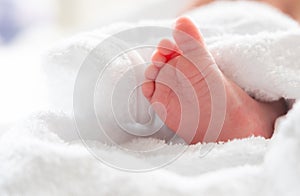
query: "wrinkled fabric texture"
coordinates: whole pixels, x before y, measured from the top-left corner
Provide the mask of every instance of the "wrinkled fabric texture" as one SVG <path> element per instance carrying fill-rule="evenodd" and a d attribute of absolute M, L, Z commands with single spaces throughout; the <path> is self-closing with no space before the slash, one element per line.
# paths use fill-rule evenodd
<path fill-rule="evenodd" d="M 142 80 L 143 70 L 147 64 L 151 51 L 143 50 L 124 54 L 114 60 L 108 69 L 100 62 L 106 62 L 110 52 L 122 49 L 128 44 L 120 40 L 108 42 L 112 46 L 104 50 L 96 46 L 110 35 L 127 29 L 148 25 L 171 27 L 172 21 L 150 21 L 137 24 L 116 24 L 95 31 L 82 34 L 67 40 L 53 48 L 45 58 L 44 70 L 48 78 L 48 88 L 53 110 L 40 112 L 17 124 L 13 128 L 2 133 L 0 137 L 0 195 L 159 195 L 299 195 L 300 171 L 299 165 L 300 133 L 300 104 L 296 102 L 287 115 L 278 120 L 275 136 L 271 140 L 255 137 L 216 144 L 199 144 L 188 147 L 178 139 L 171 143 L 166 143 L 167 138 L 174 136 L 165 126 L 153 138 L 138 138 L 122 131 L 118 125 L 126 125 L 134 134 L 148 130 L 144 127 L 153 125 L 142 126 L 149 116 L 156 118 L 153 112 L 148 110 L 148 104 L 139 92 L 133 94 L 133 102 L 127 102 L 128 91 Z M 218 2 L 187 14 L 195 21 L 202 33 L 213 56 L 223 72 L 255 98 L 267 101 L 276 100 L 280 98 L 299 99 L 300 70 L 297 58 L 300 53 L 299 40 L 300 33 L 298 23 L 266 5 L 249 2 Z M 95 133 L 94 125 L 85 109 L 86 99 L 74 99 L 74 89 L 82 65 L 94 67 L 93 77 L 105 69 L 105 75 L 102 82 L 95 86 L 95 114 L 104 115 L 105 130 L 119 144 L 136 149 L 150 149 L 159 146 L 165 150 L 154 152 L 147 156 L 138 156 L 134 153 L 110 144 L 104 134 Z M 119 163 L 133 157 L 137 165 L 149 165 L 179 153 L 179 149 L 187 147 L 185 151 L 177 160 L 162 168 L 146 173 L 132 173 L 114 169 L 92 155 L 91 150 L 99 153 Z M 120 122 L 116 123 L 114 114 L 108 104 L 111 97 L 104 97 L 117 93 L 113 100 L 122 108 L 131 108 L 134 121 L 127 116 L 128 112 L 117 108 Z M 85 129 L 78 134 L 78 124 L 74 120 L 74 100 L 81 111 L 77 116 Z M 112 91 L 113 87 L 120 83 L 123 91 Z M 211 150 L 206 155 L 199 156 L 208 145 Z M 159 40 L 148 41 L 145 36 L 145 42 L 153 43 Z M 136 64 L 142 64 L 135 68 L 129 69 Z M 83 77 L 89 77 L 89 73 Z"/>

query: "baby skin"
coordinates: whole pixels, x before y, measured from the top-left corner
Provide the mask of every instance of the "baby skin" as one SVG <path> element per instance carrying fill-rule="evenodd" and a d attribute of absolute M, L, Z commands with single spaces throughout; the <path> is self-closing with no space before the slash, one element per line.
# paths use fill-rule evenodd
<path fill-rule="evenodd" d="M 152 58 L 152 64 L 146 69 L 145 74 L 146 79 L 142 87 L 143 94 L 148 99 L 157 115 L 161 118 L 168 127 L 190 144 L 194 144 L 200 142 L 210 142 L 205 139 L 210 122 L 214 123 L 212 119 L 214 106 L 218 108 L 213 100 L 217 98 L 224 103 L 224 107 L 219 107 L 225 110 L 223 117 L 219 117 L 223 123 L 219 130 L 213 130 L 218 133 L 214 142 L 231 140 L 237 138 L 245 138 L 251 136 L 261 136 L 269 139 L 273 134 L 275 119 L 286 113 L 286 106 L 284 100 L 268 103 L 260 102 L 252 98 L 238 86 L 224 75 L 218 67 L 213 57 L 207 49 L 201 34 L 193 22 L 188 17 L 180 17 L 176 22 L 173 34 L 174 42 L 170 40 L 164 39 L 158 44 L 157 49 Z M 219 86 L 220 92 L 211 92 L 215 89 L 218 89 Z M 196 126 L 190 126 L 196 123 Z"/>

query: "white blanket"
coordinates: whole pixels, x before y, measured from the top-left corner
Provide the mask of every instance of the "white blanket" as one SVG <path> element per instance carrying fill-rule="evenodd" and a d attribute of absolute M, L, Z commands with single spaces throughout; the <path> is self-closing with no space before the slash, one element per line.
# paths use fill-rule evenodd
<path fill-rule="evenodd" d="M 219 144 L 198 144 L 191 147 L 181 143 L 175 144 L 152 138 L 137 138 L 121 131 L 119 124 L 112 121 L 116 116 L 111 112 L 109 102 L 111 97 L 104 97 L 116 93 L 116 104 L 128 99 L 128 91 L 142 80 L 143 69 L 126 69 L 132 65 L 147 62 L 151 51 L 145 50 L 130 53 L 116 59 L 105 73 L 104 82 L 96 86 L 95 97 L 96 113 L 105 120 L 106 129 L 120 146 L 111 146 L 103 143 L 109 143 L 105 135 L 96 133 L 91 120 L 84 109 L 85 99 L 73 104 L 73 89 L 81 65 L 95 65 L 94 73 L 105 69 L 100 64 L 109 54 L 110 50 L 120 50 L 128 43 L 112 42 L 106 52 L 95 47 L 110 34 L 138 26 L 150 25 L 171 27 L 171 21 L 165 22 L 142 22 L 138 24 L 119 24 L 93 32 L 80 35 L 65 42 L 52 50 L 46 60 L 45 69 L 48 75 L 50 94 L 53 104 L 52 111 L 39 113 L 29 118 L 27 122 L 21 123 L 0 135 L 0 195 L 31 195 L 35 194 L 64 195 L 238 195 L 299 195 L 300 171 L 299 165 L 300 133 L 299 126 L 300 104 L 296 104 L 287 116 L 278 123 L 277 132 L 270 142 L 261 138 L 251 138 Z M 284 97 L 288 99 L 298 99 L 300 91 L 300 66 L 296 59 L 300 53 L 300 32 L 298 24 L 291 19 L 264 5 L 249 2 L 233 3 L 224 3 L 220 2 L 199 9 L 189 14 L 196 22 L 203 34 L 214 57 L 225 74 L 258 99 L 267 100 L 274 100 Z M 144 127 L 153 125 L 141 126 L 144 116 L 148 117 L 147 102 L 137 92 L 129 107 L 133 109 L 135 124 L 127 116 L 127 112 L 116 109 L 121 120 L 121 125 L 126 125 L 133 134 L 150 131 Z M 78 139 L 75 123 L 72 114 L 73 105 L 79 104 L 82 114 L 75 113 L 84 127 L 79 132 L 85 146 Z M 165 164 L 169 165 L 151 172 L 143 173 L 131 173 L 114 169 L 109 166 L 125 170 L 138 171 L 157 168 Z M 164 127 L 156 136 L 168 140 L 171 135 Z M 111 91 L 119 82 L 124 85 L 125 91 Z M 86 60 L 87 55 L 93 60 L 100 60 L 96 65 Z M 145 35 L 145 43 L 155 44 L 158 40 L 148 40 Z M 123 73 L 128 73 L 123 81 L 121 77 Z M 157 150 L 147 154 L 141 151 Z M 132 150 L 141 150 L 138 154 Z M 121 108 L 128 105 L 117 105 Z M 84 75 L 89 82 L 88 75 Z M 138 103 L 143 107 L 137 107 Z"/>

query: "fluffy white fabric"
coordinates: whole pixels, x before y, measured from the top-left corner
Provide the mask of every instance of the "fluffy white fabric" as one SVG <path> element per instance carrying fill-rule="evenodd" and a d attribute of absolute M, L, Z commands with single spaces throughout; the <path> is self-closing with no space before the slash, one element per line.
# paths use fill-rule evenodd
<path fill-rule="evenodd" d="M 87 55 L 109 34 L 140 25 L 151 25 L 171 26 L 171 21 L 157 23 L 153 22 L 143 22 L 139 24 L 121 24 L 90 33 L 83 34 L 73 38 L 54 48 L 46 60 L 45 68 L 49 78 L 49 87 L 53 102 L 52 108 L 63 112 L 43 112 L 29 118 L 27 122 L 21 123 L 0 135 L 0 195 L 32 195 L 39 194 L 48 195 L 206 195 L 298 195 L 300 179 L 299 159 L 300 139 L 300 104 L 296 103 L 288 115 L 279 122 L 275 135 L 270 141 L 260 138 L 251 138 L 219 144 L 199 144 L 188 147 L 183 144 L 167 144 L 162 140 L 152 138 L 134 139 L 128 134 L 118 132 L 117 124 L 111 121 L 110 111 L 95 111 L 104 114 L 108 117 L 106 123 L 111 123 L 111 130 L 118 141 L 133 149 L 150 149 L 159 146 L 165 150 L 143 156 L 101 143 L 103 135 L 96 135 L 92 132 L 81 133 L 84 139 L 99 139 L 95 141 L 88 141 L 91 150 L 115 161 L 116 165 L 127 160 L 135 160 L 137 165 L 147 166 L 180 154 L 182 148 L 188 148 L 173 164 L 148 173 L 129 173 L 113 169 L 95 159 L 80 142 L 73 142 L 78 138 L 74 121 L 71 114 L 73 89 L 77 74 Z M 212 53 L 225 74 L 236 82 L 254 96 L 263 100 L 275 100 L 281 97 L 299 99 L 300 81 L 299 77 L 300 68 L 296 58 L 300 53 L 299 41 L 300 33 L 298 24 L 291 19 L 264 5 L 249 2 L 231 3 L 219 2 L 195 11 L 189 14 L 199 26 Z M 149 59 L 142 59 L 149 54 L 144 50 L 145 54 L 133 53 L 124 56 L 115 62 L 107 73 L 102 94 L 96 95 L 96 105 L 107 109 L 106 100 L 101 95 L 109 95 L 114 83 L 132 62 L 143 62 Z M 129 88 L 139 82 L 143 69 L 132 69 L 128 74 L 127 83 Z M 141 100 L 132 104 L 134 111 L 138 111 L 137 102 L 143 103 L 142 111 L 136 113 L 135 120 L 147 114 L 147 106 L 142 97 L 137 94 L 134 100 Z M 95 59 L 102 59 L 109 51 L 96 51 L 92 53 Z M 121 48 L 127 43 L 112 42 L 111 47 L 117 49 Z M 88 124 L 90 119 L 83 116 L 84 121 Z M 145 127 L 135 126 L 136 131 Z M 125 98 L 119 93 L 120 101 Z M 206 149 L 211 150 L 203 155 Z M 158 136 L 162 136 L 167 130 Z M 124 121 L 129 119 L 125 116 Z"/>
<path fill-rule="evenodd" d="M 233 4 L 226 2 L 220 2 L 203 8 L 201 8 L 190 14 L 197 22 L 207 41 L 210 49 L 218 64 L 225 73 L 225 74 L 258 99 L 269 101 L 278 99 L 282 97 L 295 99 L 300 97 L 300 80 L 299 76 L 300 70 L 300 65 L 298 61 L 300 50 L 299 38 L 300 34 L 299 24 L 268 6 L 249 2 L 238 2 Z"/>

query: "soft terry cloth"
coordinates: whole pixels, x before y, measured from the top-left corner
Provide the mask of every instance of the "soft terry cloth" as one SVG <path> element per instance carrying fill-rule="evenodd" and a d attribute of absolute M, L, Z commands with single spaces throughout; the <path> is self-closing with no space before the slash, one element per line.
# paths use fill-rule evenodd
<path fill-rule="evenodd" d="M 130 24 L 120 24 L 105 29 L 77 36 L 60 45 L 52 51 L 46 61 L 45 69 L 47 70 L 54 109 L 62 110 L 62 112 L 43 112 L 28 118 L 27 122 L 18 124 L 11 130 L 4 132 L 0 138 L 0 195 L 36 195 L 48 193 L 50 195 L 269 195 L 299 195 L 300 171 L 299 165 L 300 135 L 300 104 L 296 103 L 293 109 L 278 123 L 277 133 L 270 141 L 260 138 L 252 138 L 237 140 L 222 144 L 200 144 L 188 147 L 184 144 L 167 144 L 162 140 L 150 138 L 137 138 L 133 140 L 126 134 L 118 134 L 118 127 L 111 120 L 110 111 L 95 111 L 106 114 L 107 124 L 111 123 L 111 131 L 119 142 L 134 149 L 154 149 L 157 145 L 164 149 L 144 156 L 102 143 L 102 135 L 96 137 L 93 133 L 81 133 L 84 139 L 99 139 L 95 141 L 88 141 L 90 151 L 96 152 L 113 161 L 116 165 L 130 159 L 135 159 L 135 164 L 148 166 L 175 155 L 183 148 L 187 148 L 178 160 L 163 168 L 147 173 L 131 173 L 113 169 L 94 158 L 80 142 L 69 142 L 76 139 L 75 124 L 71 115 L 73 88 L 78 71 L 87 56 L 97 44 L 111 33 L 137 26 Z M 264 5 L 249 2 L 233 3 L 218 2 L 189 14 L 198 24 L 218 64 L 227 75 L 256 98 L 264 100 L 275 100 L 281 97 L 299 99 L 300 71 L 296 56 L 300 54 L 299 43 L 299 26 L 291 19 Z M 128 54 L 117 60 L 107 73 L 107 82 L 101 90 L 110 93 L 111 87 L 126 66 L 130 66 L 133 61 L 143 63 L 147 51 Z M 127 43 L 111 42 L 111 47 L 104 51 L 95 51 L 91 53 L 94 59 L 105 59 L 111 48 L 121 48 Z M 126 83 L 130 87 L 140 80 L 139 74 L 143 74 L 141 69 L 133 69 L 128 75 Z M 147 112 L 146 102 L 142 102 L 144 111 L 135 112 L 139 121 Z M 139 26 L 148 24 L 171 26 L 171 21 L 158 23 L 142 22 Z M 104 108 L 101 101 L 106 99 L 100 96 L 96 103 Z M 89 119 L 83 115 L 82 118 L 86 125 L 91 124 Z M 140 109 L 135 101 L 131 106 L 136 111 Z M 143 100 L 137 92 L 135 100 Z M 208 153 L 202 154 L 205 148 L 210 149 Z M 144 128 L 137 125 L 133 131 Z M 95 71 L 103 69 L 96 66 Z M 145 36 L 145 44 L 149 40 Z"/>
<path fill-rule="evenodd" d="M 223 144 L 214 144 L 213 149 L 205 156 L 199 156 L 204 145 L 200 144 L 189 147 L 185 153 L 171 165 L 152 172 L 140 173 L 123 172 L 109 167 L 95 159 L 81 144 L 67 144 L 57 137 L 52 131 L 67 127 L 67 119 L 60 115 L 47 114 L 47 118 L 31 119 L 30 123 L 21 125 L 1 136 L 0 141 L 0 175 L 0 195 L 7 195 L 171 195 L 226 195 L 230 196 L 235 195 L 279 195 L 299 195 L 300 172 L 299 165 L 300 133 L 299 128 L 300 104 L 296 104 L 278 130 L 278 134 L 270 141 L 260 138 L 252 138 L 237 140 Z M 178 145 L 168 145 L 158 140 L 145 139 L 132 141 L 131 145 L 142 147 L 152 147 L 160 144 L 168 149 L 164 152 L 146 158 L 154 161 L 164 157 L 172 156 L 177 153 Z M 95 142 L 94 149 L 117 159 L 121 162 L 128 157 L 135 155 Z M 145 157 L 136 156 L 136 162 L 145 162 Z"/>

